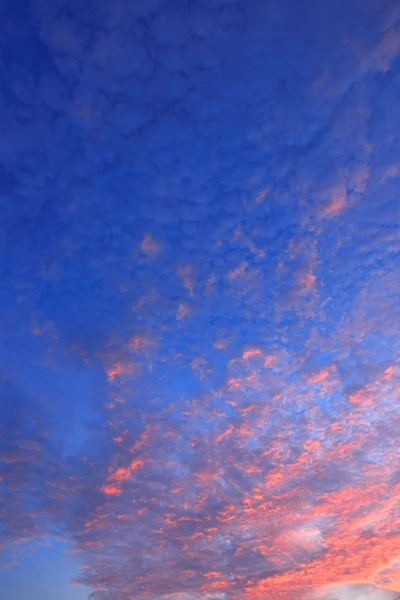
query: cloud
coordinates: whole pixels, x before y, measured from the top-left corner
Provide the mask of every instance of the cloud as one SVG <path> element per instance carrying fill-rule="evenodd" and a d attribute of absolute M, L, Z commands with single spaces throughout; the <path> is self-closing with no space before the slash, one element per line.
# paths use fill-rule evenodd
<path fill-rule="evenodd" d="M 151 255 L 157 255 L 160 249 L 160 247 L 158 243 L 153 239 L 151 235 L 146 235 L 142 241 L 141 244 L 141 248 L 144 253 Z"/>
<path fill-rule="evenodd" d="M 306 1 L 300 9 L 289 0 L 277 3 L 216 1 L 159 3 L 103 2 L 50 4 L 36 0 L 27 11 L 11 6 L 4 23 L 4 66 L 0 163 L 2 285 L 0 289 L 2 324 L 0 518 L 3 546 L 34 544 L 44 535 L 67 540 L 82 563 L 75 580 L 87 586 L 92 599 L 230 600 L 271 596 L 283 600 L 316 598 L 391 600 L 400 589 L 398 555 L 400 545 L 398 432 L 400 423 L 398 183 L 398 51 L 399 11 L 393 3 L 362 2 L 362 14 L 354 3 Z"/>

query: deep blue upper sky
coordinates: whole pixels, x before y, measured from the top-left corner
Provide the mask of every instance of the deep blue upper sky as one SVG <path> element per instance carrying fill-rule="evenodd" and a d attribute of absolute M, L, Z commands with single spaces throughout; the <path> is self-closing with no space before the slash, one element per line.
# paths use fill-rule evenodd
<path fill-rule="evenodd" d="M 1 3 L 0 74 L 0 344 L 1 351 L 0 456 L 0 600 L 85 600 L 208 600 L 302 600 L 321 596 L 330 600 L 390 600 L 400 593 L 400 268 L 400 5 L 393 0 L 14 0 Z"/>

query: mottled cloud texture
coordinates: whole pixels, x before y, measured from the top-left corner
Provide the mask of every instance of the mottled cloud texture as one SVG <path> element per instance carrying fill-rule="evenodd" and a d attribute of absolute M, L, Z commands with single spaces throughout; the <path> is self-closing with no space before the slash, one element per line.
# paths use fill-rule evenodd
<path fill-rule="evenodd" d="M 205 600 L 390 599 L 400 592 L 400 270 L 400 7 L 396 1 L 372 0 L 142 0 L 20 0 L 2 8 L 0 120 L 1 279 L 0 534 L 3 551 L 38 543 L 44 537 L 65 540 L 82 563 L 75 580 L 87 586 L 93 600 Z"/>

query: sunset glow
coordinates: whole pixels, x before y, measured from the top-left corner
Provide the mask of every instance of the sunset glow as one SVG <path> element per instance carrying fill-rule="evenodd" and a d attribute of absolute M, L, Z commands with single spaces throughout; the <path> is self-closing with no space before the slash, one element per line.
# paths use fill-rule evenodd
<path fill-rule="evenodd" d="M 2 218 L 0 454 L 0 600 L 394 600 L 400 593 L 400 5 L 392 0 L 53 0 L 6 1 L 2 13 L 0 202 Z"/>

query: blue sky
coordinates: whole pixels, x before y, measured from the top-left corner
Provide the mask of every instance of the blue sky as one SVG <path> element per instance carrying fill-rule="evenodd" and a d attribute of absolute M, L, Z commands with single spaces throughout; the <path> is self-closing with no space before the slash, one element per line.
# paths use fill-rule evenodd
<path fill-rule="evenodd" d="M 30 597 L 51 600 L 58 598 L 62 600 L 86 600 L 88 596 L 87 588 L 72 583 L 72 578 L 80 564 L 69 555 L 70 548 L 65 544 L 53 539 L 35 539 L 21 551 L 18 546 L 11 548 L 3 554 L 4 564 L 0 578 L 2 593 L 11 598 L 25 598 Z"/>
<path fill-rule="evenodd" d="M 1 392 L 0 421 L 0 600 L 23 600 L 27 597 L 108 600 L 216 600 L 255 599 L 393 600 L 400 591 L 399 310 L 400 203 L 398 197 L 400 166 L 400 8 L 393 0 L 197 0 L 145 0 L 141 2 L 98 0 L 6 0 L 2 13 L 0 121 Z"/>

